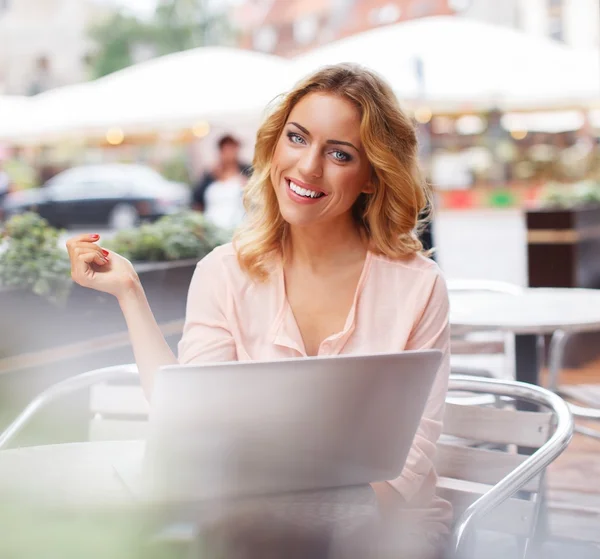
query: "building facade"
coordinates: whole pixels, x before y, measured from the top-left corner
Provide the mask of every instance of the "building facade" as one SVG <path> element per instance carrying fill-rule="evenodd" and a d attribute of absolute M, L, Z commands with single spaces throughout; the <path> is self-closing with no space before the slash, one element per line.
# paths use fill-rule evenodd
<path fill-rule="evenodd" d="M 293 56 L 322 44 L 377 27 L 420 17 L 451 14 L 447 0 L 249 0 L 234 10 L 233 18 L 240 33 L 239 45 L 245 48 L 286 56 Z"/>
<path fill-rule="evenodd" d="M 88 78 L 88 66 L 87 61 L 91 46 L 87 38 L 87 30 L 90 24 L 107 15 L 107 9 L 90 0 L 0 0 L 0 94 L 31 95 L 54 87 L 82 81 Z"/>
<path fill-rule="evenodd" d="M 536 36 L 552 39 L 576 48 L 592 48 L 600 46 L 600 2 L 594 0 L 448 0 L 450 7 L 460 16 L 503 25 L 519 29 Z"/>
<path fill-rule="evenodd" d="M 247 0 L 240 6 L 235 8 L 232 17 L 239 31 L 239 43 L 240 47 L 286 56 L 293 56 L 322 44 L 377 27 L 417 18 L 441 15 L 452 15 L 519 29 L 537 36 L 550 38 L 575 47 L 588 48 L 600 46 L 600 3 L 596 0 Z"/>

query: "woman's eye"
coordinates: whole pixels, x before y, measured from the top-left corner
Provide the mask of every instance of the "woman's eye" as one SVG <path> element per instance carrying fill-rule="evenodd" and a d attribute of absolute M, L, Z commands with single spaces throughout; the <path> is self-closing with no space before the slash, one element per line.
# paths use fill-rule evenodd
<path fill-rule="evenodd" d="M 333 152 L 332 151 L 335 160 L 341 162 L 346 162 L 351 160 L 351 156 L 348 154 L 342 151 L 337 150 Z"/>
<path fill-rule="evenodd" d="M 304 139 L 298 134 L 291 132 L 287 134 L 288 137 L 292 143 L 304 143 Z"/>

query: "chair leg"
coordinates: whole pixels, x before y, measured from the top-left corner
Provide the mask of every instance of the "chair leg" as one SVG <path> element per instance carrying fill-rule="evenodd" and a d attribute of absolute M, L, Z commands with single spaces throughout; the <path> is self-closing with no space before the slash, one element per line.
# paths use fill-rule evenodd
<path fill-rule="evenodd" d="M 535 502 L 530 537 L 525 540 L 523 549 L 522 558 L 525 559 L 541 557 L 540 553 L 544 542 L 547 538 L 548 530 L 548 520 L 545 494 L 546 480 L 546 476 L 542 475 L 540 481 L 540 491 L 534 496 Z"/>
<path fill-rule="evenodd" d="M 587 427 L 579 425 L 575 425 L 574 429 L 577 433 L 600 440 L 600 431 Z"/>
<path fill-rule="evenodd" d="M 557 330 L 552 335 L 549 347 L 548 365 L 549 373 L 548 385 L 547 388 L 553 392 L 557 392 L 558 386 L 559 376 L 563 366 L 564 350 L 570 336 L 569 332 L 562 330 Z"/>

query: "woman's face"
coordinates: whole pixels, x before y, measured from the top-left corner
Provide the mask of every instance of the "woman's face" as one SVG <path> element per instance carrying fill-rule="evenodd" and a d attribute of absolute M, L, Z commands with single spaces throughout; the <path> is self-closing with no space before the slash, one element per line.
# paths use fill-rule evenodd
<path fill-rule="evenodd" d="M 271 180 L 277 196 L 280 210 L 285 221 L 292 225 L 301 226 L 331 222 L 332 224 L 351 217 L 351 209 L 361 193 L 370 192 L 369 181 L 371 168 L 361 143 L 360 130 L 360 116 L 356 107 L 349 101 L 338 96 L 322 93 L 311 93 L 302 98 L 292 110 L 277 144 L 271 167 Z"/>

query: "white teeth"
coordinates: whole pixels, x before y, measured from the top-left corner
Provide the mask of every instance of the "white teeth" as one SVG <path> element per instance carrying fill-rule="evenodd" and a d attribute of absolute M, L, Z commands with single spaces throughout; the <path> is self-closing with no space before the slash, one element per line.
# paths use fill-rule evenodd
<path fill-rule="evenodd" d="M 321 193 L 309 190 L 299 186 L 291 181 L 289 181 L 289 185 L 291 190 L 296 193 L 302 196 L 307 197 L 315 198 L 321 196 Z"/>

